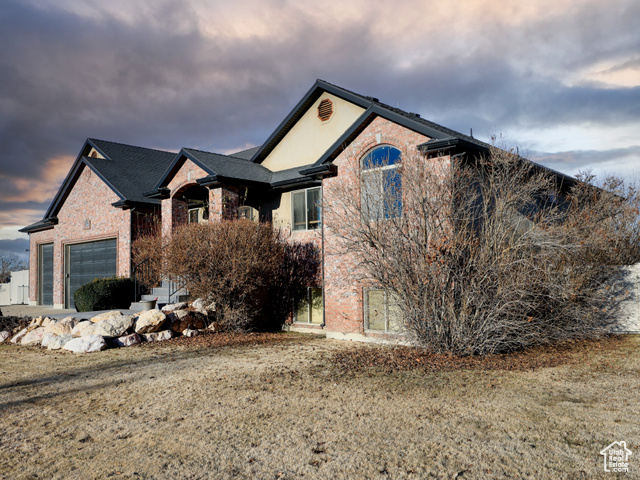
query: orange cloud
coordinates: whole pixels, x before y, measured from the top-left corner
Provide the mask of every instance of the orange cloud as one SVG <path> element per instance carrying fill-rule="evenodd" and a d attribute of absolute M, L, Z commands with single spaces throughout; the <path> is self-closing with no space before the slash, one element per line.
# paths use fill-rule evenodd
<path fill-rule="evenodd" d="M 16 188 L 17 192 L 12 195 L 4 196 L 2 200 L 6 202 L 27 202 L 31 201 L 40 202 L 45 202 L 53 198 L 73 163 L 74 158 L 70 156 L 59 156 L 48 159 L 44 167 L 40 178 L 24 177 L 12 177 L 0 174 L 0 179 L 5 179 L 10 181 Z"/>

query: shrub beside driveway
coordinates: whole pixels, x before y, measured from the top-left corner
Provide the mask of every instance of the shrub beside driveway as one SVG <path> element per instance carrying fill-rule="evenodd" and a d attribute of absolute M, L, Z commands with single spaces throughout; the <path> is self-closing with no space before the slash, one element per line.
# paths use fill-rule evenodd
<path fill-rule="evenodd" d="M 625 440 L 632 451 L 631 466 L 640 469 L 637 398 L 640 393 L 640 339 L 636 336 L 578 344 L 558 355 L 552 351 L 533 351 L 529 366 L 513 370 L 508 360 L 494 369 L 472 364 L 432 370 L 419 367 L 425 358 L 415 356 L 413 366 L 393 367 L 393 348 L 349 343 L 284 333 L 243 335 L 218 334 L 146 345 L 82 356 L 0 345 L 0 478 L 59 478 L 63 479 L 142 478 L 454 478 L 582 478 L 605 478 L 599 452 L 613 441 Z M 360 369 L 348 368 L 351 356 L 370 365 Z"/>

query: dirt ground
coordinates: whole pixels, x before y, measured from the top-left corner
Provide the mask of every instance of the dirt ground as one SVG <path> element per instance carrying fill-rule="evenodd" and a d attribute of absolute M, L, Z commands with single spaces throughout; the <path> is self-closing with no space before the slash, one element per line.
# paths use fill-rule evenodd
<path fill-rule="evenodd" d="M 5 479 L 295 479 L 427 479 L 529 478 L 534 479 L 583 478 L 640 478 L 640 337 L 568 350 L 555 365 L 520 369 L 469 367 L 431 371 L 413 367 L 397 371 L 372 365 L 354 372 L 343 369 L 350 352 L 364 359 L 368 349 L 390 349 L 290 333 L 285 333 L 228 346 L 223 342 L 179 342 L 109 350 L 84 356 L 9 345 L 0 345 L 0 478 Z M 623 439 L 632 452 L 629 474 L 604 474 L 600 449 Z"/>

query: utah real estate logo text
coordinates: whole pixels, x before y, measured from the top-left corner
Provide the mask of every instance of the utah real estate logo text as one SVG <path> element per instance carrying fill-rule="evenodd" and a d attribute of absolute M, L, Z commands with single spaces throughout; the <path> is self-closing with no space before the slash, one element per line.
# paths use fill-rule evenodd
<path fill-rule="evenodd" d="M 604 456 L 604 472 L 618 472 L 625 473 L 629 472 L 629 464 L 628 457 L 633 453 L 627 448 L 625 440 L 612 443 L 601 451 L 600 454 Z"/>

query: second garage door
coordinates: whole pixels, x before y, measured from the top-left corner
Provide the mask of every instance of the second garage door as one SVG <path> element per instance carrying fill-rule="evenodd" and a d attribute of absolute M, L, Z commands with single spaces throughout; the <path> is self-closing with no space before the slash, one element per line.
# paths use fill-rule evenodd
<path fill-rule="evenodd" d="M 117 275 L 117 246 L 116 239 L 110 239 L 71 245 L 67 245 L 66 260 L 66 308 L 74 308 L 74 293 L 81 286 L 91 281 L 96 278 L 105 277 L 111 277 Z"/>

